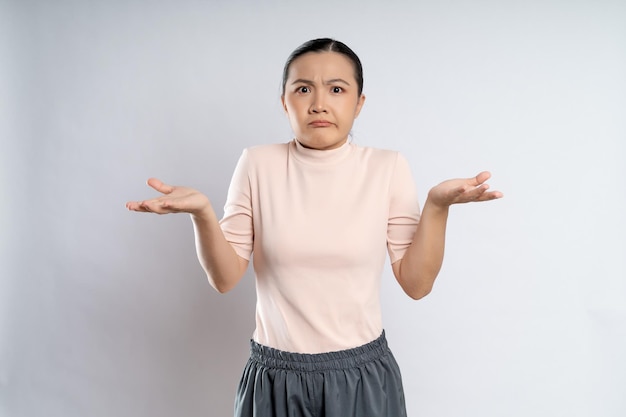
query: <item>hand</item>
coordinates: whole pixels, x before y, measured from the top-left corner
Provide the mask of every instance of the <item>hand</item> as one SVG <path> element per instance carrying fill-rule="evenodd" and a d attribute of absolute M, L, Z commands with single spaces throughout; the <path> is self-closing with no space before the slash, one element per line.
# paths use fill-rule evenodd
<path fill-rule="evenodd" d="M 193 215 L 199 215 L 211 207 L 208 198 L 198 191 L 191 188 L 178 186 L 170 186 L 155 178 L 150 178 L 146 183 L 151 187 L 164 195 L 160 197 L 148 200 L 126 203 L 127 209 L 139 212 L 150 212 L 159 214 L 178 213 L 189 213 Z"/>
<path fill-rule="evenodd" d="M 440 207 L 444 208 L 454 204 L 473 202 L 487 201 L 503 197 L 503 193 L 496 191 L 487 191 L 489 187 L 485 182 L 492 176 L 489 172 L 485 171 L 480 173 L 475 177 L 466 179 L 453 179 L 445 181 L 434 187 L 430 191 L 428 197 L 431 202 Z"/>

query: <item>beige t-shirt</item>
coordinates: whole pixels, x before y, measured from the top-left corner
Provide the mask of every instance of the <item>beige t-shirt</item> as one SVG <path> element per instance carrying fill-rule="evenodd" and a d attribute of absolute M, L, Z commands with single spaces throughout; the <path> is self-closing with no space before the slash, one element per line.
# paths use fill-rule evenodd
<path fill-rule="evenodd" d="M 252 338 L 258 343 L 288 352 L 317 353 L 347 349 L 362 345 L 377 338 L 383 330 L 379 296 L 380 281 L 387 251 L 393 264 L 400 259 L 411 242 L 419 220 L 419 207 L 415 187 L 407 161 L 397 152 L 357 146 L 349 142 L 336 149 L 323 151 L 304 148 L 296 139 L 288 143 L 258 146 L 244 150 L 233 175 L 221 224 L 224 234 L 239 256 L 250 260 L 252 253 L 257 287 L 256 329 Z"/>

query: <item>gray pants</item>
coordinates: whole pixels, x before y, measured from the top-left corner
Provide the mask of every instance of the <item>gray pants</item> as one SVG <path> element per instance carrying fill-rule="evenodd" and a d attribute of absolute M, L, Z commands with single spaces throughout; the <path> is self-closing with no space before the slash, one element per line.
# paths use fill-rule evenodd
<path fill-rule="evenodd" d="M 239 386 L 235 403 L 235 417 L 406 417 L 406 412 L 400 370 L 388 346 L 384 332 L 378 339 L 359 347 L 342 351 L 317 354 L 301 354 L 280 351 L 251 341 L 251 356 L 247 363 Z"/>

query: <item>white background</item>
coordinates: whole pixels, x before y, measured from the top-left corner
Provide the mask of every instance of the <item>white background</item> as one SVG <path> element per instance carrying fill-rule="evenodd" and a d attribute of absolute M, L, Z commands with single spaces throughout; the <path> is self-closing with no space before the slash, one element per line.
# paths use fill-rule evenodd
<path fill-rule="evenodd" d="M 623 417 L 626 413 L 626 274 L 625 262 L 626 4 L 622 1 L 431 1 L 325 2 L 0 0 L 0 417 L 57 417 L 229 416 L 254 324 L 254 279 L 251 272 L 233 292 L 221 296 L 210 287 L 195 257 L 191 222 L 186 215 L 164 217 L 126 212 L 124 202 L 154 196 L 144 183 L 149 176 L 198 188 L 209 196 L 220 215 L 235 162 L 245 146 L 288 141 L 292 133 L 279 105 L 281 67 L 291 51 L 307 39 L 329 35 L 345 42 L 359 54 L 364 64 L 366 105 L 353 130 L 356 144 L 401 150 L 411 164 L 423 204 L 428 188 L 445 178 L 470 176 L 485 168 L 493 172 L 492 188 L 504 191 L 504 200 L 452 208 L 445 264 L 432 294 L 417 303 L 404 295 L 387 268 L 381 293 L 388 339 L 403 372 L 409 415 L 430 417 L 503 416 Z"/>

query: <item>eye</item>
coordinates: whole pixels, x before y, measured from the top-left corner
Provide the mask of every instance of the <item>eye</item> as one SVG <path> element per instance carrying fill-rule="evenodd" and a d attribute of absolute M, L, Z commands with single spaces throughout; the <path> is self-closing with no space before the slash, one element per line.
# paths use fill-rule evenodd
<path fill-rule="evenodd" d="M 298 94 L 299 93 L 301 93 L 305 94 L 310 92 L 310 88 L 307 86 L 302 86 L 297 89 Z"/>
<path fill-rule="evenodd" d="M 336 86 L 332 88 L 332 92 L 338 94 L 342 92 L 343 92 L 343 88 Z"/>

